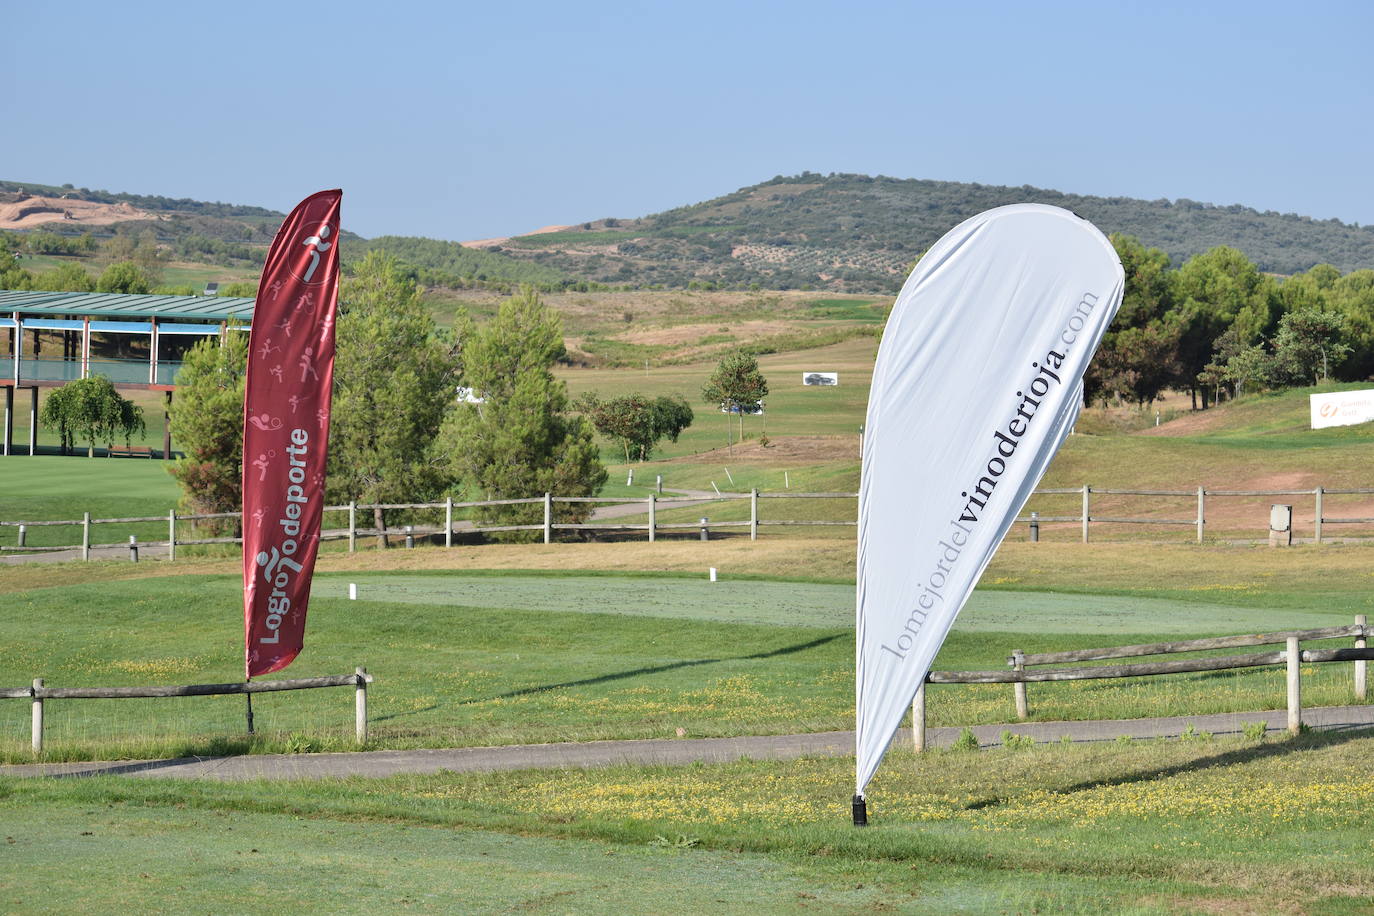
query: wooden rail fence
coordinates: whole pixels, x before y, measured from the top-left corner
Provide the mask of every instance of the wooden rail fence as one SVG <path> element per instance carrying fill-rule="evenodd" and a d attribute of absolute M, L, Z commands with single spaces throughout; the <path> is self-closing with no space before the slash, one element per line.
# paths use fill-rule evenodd
<path fill-rule="evenodd" d="M 30 687 L 0 688 L 0 699 L 29 698 L 32 704 L 32 752 L 40 756 L 44 746 L 44 702 L 50 700 L 91 699 L 115 699 L 249 694 L 330 687 L 355 686 L 355 733 L 358 743 L 366 743 L 368 734 L 367 715 L 367 691 L 374 678 L 360 665 L 353 674 L 347 675 L 267 681 L 191 685 L 57 688 L 45 686 L 43 678 L 35 678 Z"/>
<path fill-rule="evenodd" d="M 761 527 L 796 527 L 857 526 L 854 520 L 764 519 L 760 512 L 760 500 L 797 499 L 854 500 L 857 493 L 766 493 L 755 490 L 745 493 L 723 492 L 716 496 L 560 497 L 549 494 L 526 498 L 485 501 L 367 504 L 325 506 L 325 513 L 347 513 L 348 527 L 322 530 L 321 540 L 348 540 L 349 551 L 355 551 L 358 537 L 405 536 L 410 547 L 415 537 L 443 536 L 445 547 L 452 547 L 454 535 L 520 531 L 542 532 L 544 543 L 551 543 L 558 531 L 643 531 L 652 543 L 660 532 L 698 531 L 706 540 L 711 530 L 746 529 L 751 539 L 757 539 Z M 1374 525 L 1374 517 L 1336 517 L 1324 515 L 1324 497 L 1335 495 L 1374 495 L 1374 488 L 1286 490 L 1158 490 L 1079 487 L 1036 489 L 1033 497 L 1076 495 L 1081 498 L 1079 515 L 1042 516 L 1034 512 L 1015 521 L 1029 526 L 1030 539 L 1037 540 L 1041 523 L 1075 523 L 1081 526 L 1081 541 L 1090 542 L 1092 523 L 1176 526 L 1194 526 L 1199 544 L 1206 535 L 1206 509 L 1210 498 L 1239 497 L 1312 497 L 1314 501 L 1313 541 L 1322 543 L 1326 525 L 1353 524 Z M 88 512 L 79 520 L 0 521 L 0 528 L 19 528 L 17 543 L 0 546 L 2 551 L 39 551 L 80 550 L 82 559 L 90 559 L 91 550 L 129 547 L 131 559 L 137 560 L 138 546 L 164 547 L 174 561 L 177 546 L 241 543 L 238 537 L 185 538 L 177 535 L 177 523 L 240 518 L 242 513 L 179 514 L 174 510 L 163 516 L 92 519 Z M 1121 517 L 1092 514 L 1092 495 L 1196 499 L 1196 514 L 1190 518 Z M 647 515 L 646 523 L 555 523 L 553 507 L 558 503 L 641 504 Z M 543 505 L 542 523 L 521 525 L 455 527 L 454 511 L 496 505 Z M 659 509 L 683 505 L 704 505 L 748 499 L 750 512 L 748 520 L 664 523 L 657 520 Z M 358 512 L 376 510 L 444 510 L 442 525 L 410 525 L 394 528 L 358 527 Z M 92 531 L 94 525 L 148 523 L 167 522 L 167 540 L 94 543 Z M 75 545 L 35 546 L 25 543 L 28 529 L 49 526 L 81 527 L 81 542 Z"/>
<path fill-rule="evenodd" d="M 1026 688 L 1027 683 L 1151 676 L 1179 673 L 1228 670 L 1284 664 L 1287 670 L 1287 727 L 1295 735 L 1301 728 L 1300 663 L 1353 662 L 1354 696 L 1363 703 L 1367 698 L 1367 661 L 1374 658 L 1374 650 L 1367 647 L 1369 631 L 1366 615 L 1356 615 L 1354 625 L 1135 645 L 1031 654 L 1016 650 L 1007 658 L 1008 671 L 930 671 L 913 700 L 913 741 L 918 753 L 926 748 L 926 684 L 965 684 L 1012 683 L 1017 719 L 1024 720 L 1030 716 Z M 1065 668 L 1031 671 L 1027 667 L 1203 651 L 1284 643 L 1285 648 L 1280 651 L 1127 664 Z M 1353 648 L 1300 650 L 1299 641 L 1354 637 Z"/>

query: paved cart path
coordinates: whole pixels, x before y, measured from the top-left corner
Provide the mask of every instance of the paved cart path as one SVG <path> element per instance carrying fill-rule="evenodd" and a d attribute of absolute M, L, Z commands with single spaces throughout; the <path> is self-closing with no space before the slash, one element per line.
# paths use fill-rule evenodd
<path fill-rule="evenodd" d="M 528 769 L 593 768 L 620 764 L 683 765 L 698 762 L 725 762 L 743 759 L 789 759 L 804 756 L 851 756 L 855 745 L 852 731 L 795 735 L 692 739 L 659 739 L 490 747 L 289 755 L 264 755 L 156 760 L 17 765 L 0 767 L 0 776 L 44 776 L 61 777 L 115 775 L 164 778 L 233 780 L 380 777 L 411 773 L 470 772 Z M 1196 731 L 1221 735 L 1240 734 L 1246 723 L 1264 721 L 1272 731 L 1286 728 L 1286 710 L 1106 721 L 1012 723 L 972 727 L 974 733 L 985 747 L 997 744 L 1004 729 L 1042 743 L 1061 740 L 1065 736 L 1076 742 L 1110 741 L 1124 735 L 1135 738 L 1178 737 L 1191 725 Z M 1303 713 L 1304 722 L 1315 729 L 1350 730 L 1374 728 L 1374 706 L 1308 708 Z M 929 728 L 926 740 L 931 747 L 949 746 L 963 730 L 957 727 Z M 910 731 L 903 729 L 895 740 L 901 745 L 911 742 Z"/>

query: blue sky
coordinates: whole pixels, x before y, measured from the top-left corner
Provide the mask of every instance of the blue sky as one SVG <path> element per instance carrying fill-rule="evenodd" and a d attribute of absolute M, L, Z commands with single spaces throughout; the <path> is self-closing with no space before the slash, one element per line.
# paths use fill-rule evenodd
<path fill-rule="evenodd" d="M 1088 194 L 1180 198 L 1374 224 L 1374 68 L 1369 64 L 1374 5 L 1366 2 L 1250 3 L 820 3 L 457 3 L 251 2 L 223 4 L 0 0 L 6 50 L 0 59 L 0 178 L 288 208 L 312 190 L 343 186 L 345 225 L 364 235 L 407 234 L 459 239 L 499 236 L 607 216 L 634 217 L 714 197 L 780 174 L 835 171 L 1040 187 Z"/>

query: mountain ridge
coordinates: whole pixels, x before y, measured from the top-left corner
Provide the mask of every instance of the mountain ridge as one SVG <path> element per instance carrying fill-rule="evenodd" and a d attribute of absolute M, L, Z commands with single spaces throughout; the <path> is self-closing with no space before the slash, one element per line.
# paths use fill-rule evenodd
<path fill-rule="evenodd" d="M 354 247 L 388 250 L 425 272 L 426 282 L 438 284 L 470 282 L 587 282 L 642 287 L 814 289 L 842 292 L 895 292 L 920 254 L 953 225 L 984 210 L 1013 203 L 1036 202 L 1064 207 L 1095 223 L 1104 233 L 1122 232 L 1169 253 L 1174 265 L 1220 244 L 1235 247 L 1268 273 L 1293 274 L 1327 262 L 1344 272 L 1374 267 L 1374 227 L 1234 205 L 1205 204 L 1185 198 L 1147 200 L 1077 194 L 1048 189 L 853 174 L 804 172 L 794 176 L 779 176 L 708 200 L 634 218 L 605 218 L 558 227 L 548 226 L 520 236 L 487 240 L 476 250 L 468 243 L 413 236 L 383 236 Z M 153 227 L 159 236 L 196 234 L 252 246 L 265 246 L 283 215 L 267 208 L 0 180 L 0 198 L 30 194 L 132 206 L 155 215 L 155 220 L 128 225 Z M 79 227 L 55 221 L 42 226 L 43 230 L 70 233 Z"/>

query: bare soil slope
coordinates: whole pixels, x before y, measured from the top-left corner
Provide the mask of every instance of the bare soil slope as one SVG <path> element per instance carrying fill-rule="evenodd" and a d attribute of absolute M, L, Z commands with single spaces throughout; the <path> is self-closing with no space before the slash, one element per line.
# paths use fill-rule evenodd
<path fill-rule="evenodd" d="M 23 196 L 18 199 L 0 203 L 0 229 L 30 229 L 52 222 L 74 223 L 90 226 L 105 226 L 126 221 L 160 219 L 157 215 L 123 202 L 113 204 L 99 203 L 85 200 L 36 196 Z"/>

